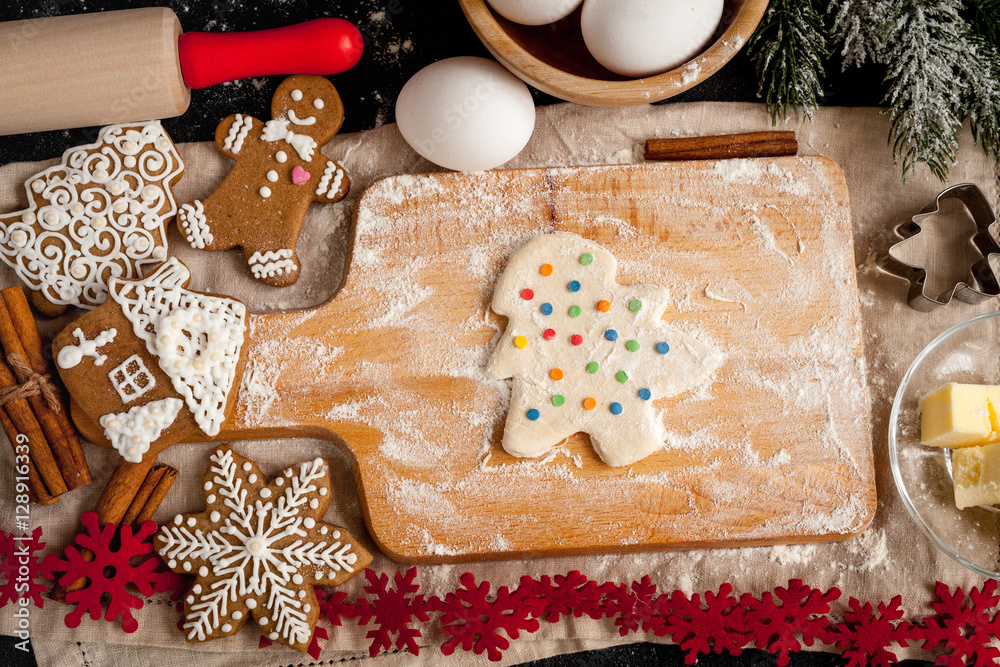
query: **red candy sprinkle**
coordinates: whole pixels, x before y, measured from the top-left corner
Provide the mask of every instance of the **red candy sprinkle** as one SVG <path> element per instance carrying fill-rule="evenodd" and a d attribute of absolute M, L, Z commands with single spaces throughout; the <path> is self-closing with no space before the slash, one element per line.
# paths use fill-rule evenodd
<path fill-rule="evenodd" d="M 556 334 L 555 330 L 550 328 L 543 331 L 543 338 L 547 340 L 551 340 L 555 338 Z"/>
<path fill-rule="evenodd" d="M 524 288 L 521 293 L 521 297 L 525 300 L 529 301 L 533 299 L 534 295 L 534 291 L 528 288 Z"/>
<path fill-rule="evenodd" d="M 583 336 L 576 334 L 570 337 L 570 343 L 576 346 L 581 345 L 583 341 Z"/>

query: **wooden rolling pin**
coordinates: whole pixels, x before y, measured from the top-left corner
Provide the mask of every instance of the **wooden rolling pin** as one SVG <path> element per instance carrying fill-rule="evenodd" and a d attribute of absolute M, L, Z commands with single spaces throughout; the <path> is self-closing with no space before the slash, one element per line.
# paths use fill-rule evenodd
<path fill-rule="evenodd" d="M 168 8 L 144 8 L 0 23 L 0 135 L 167 118 L 183 114 L 189 106 L 191 88 L 200 88 L 230 80 L 274 74 L 335 74 L 351 68 L 361 57 L 364 42 L 360 31 L 346 19 L 322 18 L 291 26 L 244 34 L 183 33 L 177 16 Z"/>

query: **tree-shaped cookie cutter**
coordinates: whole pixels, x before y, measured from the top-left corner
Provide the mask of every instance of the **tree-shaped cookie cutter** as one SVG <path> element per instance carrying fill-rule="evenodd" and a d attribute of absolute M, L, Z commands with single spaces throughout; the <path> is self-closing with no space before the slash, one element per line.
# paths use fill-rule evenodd
<path fill-rule="evenodd" d="M 948 304 L 955 298 L 967 303 L 976 304 L 1000 295 L 1000 280 L 990 264 L 991 256 L 1000 253 L 1000 243 L 997 239 L 996 216 L 988 200 L 979 187 L 969 182 L 950 187 L 941 192 L 935 200 L 909 221 L 898 226 L 894 231 L 901 240 L 891 247 L 883 266 L 886 270 L 909 280 L 908 304 L 916 310 L 927 312 Z M 898 249 L 920 233 L 922 221 L 941 212 L 941 202 L 946 199 L 956 199 L 963 203 L 976 224 L 977 231 L 971 240 L 983 257 L 970 266 L 973 280 L 972 284 L 961 281 L 938 295 L 929 295 L 926 290 L 927 269 L 919 264 L 911 264 L 897 258 Z"/>

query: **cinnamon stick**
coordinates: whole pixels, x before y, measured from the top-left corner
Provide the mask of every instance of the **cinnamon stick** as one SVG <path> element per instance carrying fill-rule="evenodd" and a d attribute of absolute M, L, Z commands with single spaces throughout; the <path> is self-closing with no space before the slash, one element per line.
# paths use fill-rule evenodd
<path fill-rule="evenodd" d="M 788 156 L 797 154 L 798 147 L 794 131 L 768 131 L 749 133 L 680 138 L 650 139 L 646 141 L 645 160 L 662 160 L 669 161 Z"/>
<path fill-rule="evenodd" d="M 41 394 L 28 397 L 28 402 L 45 435 L 69 491 L 89 484 L 92 480 L 80 443 L 66 416 L 65 406 L 60 410 L 53 409 Z M 31 375 L 20 371 L 12 361 L 16 356 L 28 362 L 28 368 L 37 373 L 47 373 L 48 369 L 41 354 L 41 342 L 26 299 L 19 301 L 13 293 L 8 300 L 9 288 L 0 300 L 0 345 L 16 373 L 19 382 L 25 383 Z M 29 356 L 21 337 L 28 338 L 33 351 Z M 21 326 L 15 327 L 13 315 L 16 311 Z M 37 347 L 34 343 L 33 337 L 37 337 Z"/>
<path fill-rule="evenodd" d="M 156 459 L 136 464 L 120 459 L 95 507 L 100 526 L 111 523 L 123 525 L 130 524 L 135 525 L 150 519 L 162 501 L 177 475 L 177 470 L 167 465 L 154 466 Z M 82 578 L 65 587 L 55 585 L 50 596 L 57 601 L 64 602 L 67 593 L 80 589 L 85 584 L 86 578 Z M 80 549 L 80 556 L 89 562 L 93 560 L 94 554 L 86 549 Z"/>
<path fill-rule="evenodd" d="M 30 455 L 49 494 L 53 496 L 58 496 L 67 491 L 67 487 L 46 438 L 27 400 L 19 398 L 7 402 L 3 407 L 17 432 L 27 437 L 30 450 Z M 4 361 L 0 360 L 0 388 L 16 386 L 17 382 L 11 369 Z"/>
<path fill-rule="evenodd" d="M 46 488 L 34 463 L 31 459 L 30 454 L 27 461 L 28 473 L 28 485 L 31 490 L 31 501 L 46 505 L 58 502 L 58 496 L 51 495 Z M 16 456 L 20 453 L 17 448 L 19 433 L 5 410 L 0 409 L 0 426 L 7 437 Z M 15 458 L 15 470 L 19 463 Z"/>

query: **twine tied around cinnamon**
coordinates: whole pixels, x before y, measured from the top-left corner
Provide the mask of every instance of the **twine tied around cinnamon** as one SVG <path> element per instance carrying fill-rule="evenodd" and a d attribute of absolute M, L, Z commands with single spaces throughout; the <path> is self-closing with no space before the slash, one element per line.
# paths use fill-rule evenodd
<path fill-rule="evenodd" d="M 61 404 L 56 388 L 52 383 L 49 374 L 35 372 L 32 368 L 20 354 L 13 352 L 7 358 L 7 362 L 22 384 L 0 388 L 0 407 L 12 401 L 38 395 L 43 397 L 48 407 L 55 412 L 61 412 Z"/>

